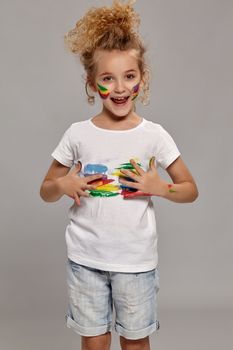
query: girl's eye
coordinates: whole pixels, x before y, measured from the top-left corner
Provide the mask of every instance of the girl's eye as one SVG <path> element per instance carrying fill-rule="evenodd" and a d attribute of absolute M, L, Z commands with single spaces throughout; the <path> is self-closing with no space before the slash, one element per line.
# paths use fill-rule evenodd
<path fill-rule="evenodd" d="M 111 76 L 107 76 L 102 79 L 104 81 L 111 81 L 113 78 Z M 128 74 L 127 77 L 127 79 L 134 79 L 135 77 L 135 75 L 133 74 Z"/>
<path fill-rule="evenodd" d="M 128 73 L 127 78 L 131 79 L 135 78 L 135 75 L 131 74 L 129 74 Z"/>
<path fill-rule="evenodd" d="M 110 81 L 112 77 L 111 76 L 107 76 L 103 78 L 103 81 Z"/>

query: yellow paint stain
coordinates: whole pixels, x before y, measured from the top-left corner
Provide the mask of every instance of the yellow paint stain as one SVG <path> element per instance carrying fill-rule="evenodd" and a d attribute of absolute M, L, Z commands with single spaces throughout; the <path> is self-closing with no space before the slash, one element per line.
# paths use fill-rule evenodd
<path fill-rule="evenodd" d="M 95 189 L 99 190 L 104 191 L 117 191 L 121 188 L 119 186 L 111 184 L 106 184 L 104 185 L 99 186 Z"/>
<path fill-rule="evenodd" d="M 124 174 L 117 169 L 118 170 L 116 170 L 112 173 L 110 174 L 112 175 L 119 176 L 128 177 L 128 176 Z M 134 169 L 126 169 L 136 174 L 138 174 L 136 170 Z"/>

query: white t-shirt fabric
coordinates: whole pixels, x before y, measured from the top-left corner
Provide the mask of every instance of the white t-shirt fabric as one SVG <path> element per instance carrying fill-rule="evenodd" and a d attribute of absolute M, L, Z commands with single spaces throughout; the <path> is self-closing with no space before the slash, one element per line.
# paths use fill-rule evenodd
<path fill-rule="evenodd" d="M 156 268 L 158 261 L 158 253 L 157 248 L 158 238 L 154 206 L 151 196 L 145 196 L 130 198 L 124 198 L 121 191 L 126 189 L 119 181 L 119 168 L 130 168 L 130 159 L 136 160 L 143 170 L 147 171 L 149 167 L 149 159 L 155 155 L 156 166 L 165 169 L 180 156 L 180 152 L 171 135 L 159 124 L 143 118 L 140 124 L 133 128 L 126 130 L 113 130 L 97 127 L 90 119 L 73 123 L 64 133 L 59 143 L 51 155 L 59 162 L 70 168 L 80 160 L 82 164 L 82 169 L 77 175 L 81 177 L 97 173 L 103 173 L 108 182 L 99 186 L 89 197 L 80 197 L 81 205 L 79 206 L 74 202 L 68 213 L 69 220 L 65 234 L 68 258 L 79 264 L 101 270 L 117 272 L 144 272 Z"/>

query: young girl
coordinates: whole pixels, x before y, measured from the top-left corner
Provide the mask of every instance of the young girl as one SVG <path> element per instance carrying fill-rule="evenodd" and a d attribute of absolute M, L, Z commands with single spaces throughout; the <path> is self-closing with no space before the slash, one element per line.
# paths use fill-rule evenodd
<path fill-rule="evenodd" d="M 67 260 L 68 310 L 66 317 L 67 325 L 82 336 L 82 350 L 110 350 L 113 303 L 116 311 L 115 331 L 120 335 L 120 342 L 122 350 L 150 350 L 149 335 L 160 328 L 157 313 L 157 297 L 159 289 L 159 279 L 156 222 L 152 196 L 161 197 L 178 203 L 194 201 L 199 194 L 194 179 L 181 158 L 180 153 L 171 135 L 159 124 L 148 120 L 136 113 L 135 104 L 138 97 L 145 105 L 149 99 L 149 77 L 144 55 L 146 50 L 138 34 L 139 16 L 135 13 L 131 2 L 124 4 L 116 0 L 111 7 L 91 8 L 65 36 L 66 42 L 72 52 L 79 55 L 86 72 L 86 90 L 89 102 L 93 104 L 97 92 L 102 102 L 102 109 L 99 114 L 91 118 L 73 123 L 66 131 L 52 154 L 54 159 L 41 186 L 40 195 L 45 202 L 55 202 L 65 195 L 75 199 L 69 210 L 69 223 L 66 228 Z M 168 183 L 160 177 L 157 171 L 158 166 L 167 171 L 172 181 Z"/>

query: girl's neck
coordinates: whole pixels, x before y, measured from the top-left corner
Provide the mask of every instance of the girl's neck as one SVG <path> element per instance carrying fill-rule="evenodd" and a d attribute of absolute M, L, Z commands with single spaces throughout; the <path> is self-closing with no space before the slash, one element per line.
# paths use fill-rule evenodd
<path fill-rule="evenodd" d="M 140 124 L 142 122 L 142 118 L 133 111 L 131 111 L 128 115 L 124 116 L 118 116 L 111 114 L 103 108 L 102 112 L 92 118 L 92 122 L 97 126 L 101 128 L 107 129 L 118 130 L 125 130 L 133 128 Z"/>

